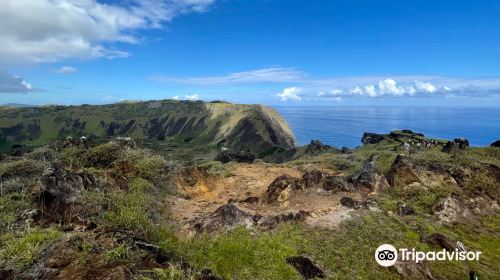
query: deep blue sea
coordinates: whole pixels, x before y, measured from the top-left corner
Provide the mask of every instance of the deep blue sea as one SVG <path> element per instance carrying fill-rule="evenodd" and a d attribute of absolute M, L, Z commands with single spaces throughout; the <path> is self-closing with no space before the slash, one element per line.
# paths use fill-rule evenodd
<path fill-rule="evenodd" d="M 343 146 L 354 147 L 361 145 L 361 137 L 364 132 L 387 133 L 393 130 L 402 129 L 410 129 L 430 137 L 445 139 L 451 139 L 459 137 L 468 138 L 472 146 L 487 146 L 496 140 L 500 139 L 500 108 L 478 108 L 422 107 L 407 108 L 396 107 L 288 107 L 274 106 L 288 122 L 300 145 L 307 144 L 312 139 L 318 139 L 324 143 L 339 147 Z"/>

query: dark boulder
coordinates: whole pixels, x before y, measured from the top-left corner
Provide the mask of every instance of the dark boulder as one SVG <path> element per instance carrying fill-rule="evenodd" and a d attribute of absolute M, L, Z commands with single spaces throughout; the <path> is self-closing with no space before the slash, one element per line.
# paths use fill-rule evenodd
<path fill-rule="evenodd" d="M 253 224 L 252 215 L 241 210 L 233 204 L 225 204 L 216 209 L 211 215 L 195 225 L 195 228 L 199 231 L 203 231 L 212 232 L 231 229 L 239 225 L 246 225 Z"/>
<path fill-rule="evenodd" d="M 410 206 L 404 203 L 399 203 L 396 210 L 396 214 L 397 214 L 400 216 L 414 215 L 415 214 L 415 210 Z"/>
<path fill-rule="evenodd" d="M 448 141 L 444 147 L 443 147 L 442 151 L 448 153 L 454 152 L 454 151 L 466 149 L 468 146 L 469 148 L 469 142 L 467 139 L 463 138 L 457 138 L 452 141 Z"/>
<path fill-rule="evenodd" d="M 259 202 L 259 198 L 257 197 L 249 196 L 251 197 L 248 197 L 242 200 L 239 201 L 242 203 L 255 204 Z"/>
<path fill-rule="evenodd" d="M 287 263 L 291 265 L 301 274 L 304 279 L 325 278 L 325 273 L 307 257 L 303 256 L 292 256 L 294 257 L 290 257 L 286 258 Z"/>
<path fill-rule="evenodd" d="M 457 247 L 457 242 L 451 239 L 443 234 L 439 233 L 431 233 L 433 234 L 424 235 L 421 237 L 421 241 L 432 245 L 435 245 L 439 246 L 448 251 L 454 251 Z"/>
<path fill-rule="evenodd" d="M 249 152 L 243 151 L 237 151 L 230 149 L 221 149 L 214 160 L 219 161 L 223 163 L 227 163 L 233 161 L 234 161 L 242 163 L 253 163 L 253 162 L 256 158 L 257 157 Z"/>
<path fill-rule="evenodd" d="M 200 274 L 201 274 L 199 278 L 196 279 L 203 280 L 223 280 L 224 278 L 217 276 L 213 274 L 212 270 L 208 269 L 204 268 L 206 269 L 202 269 Z"/>
<path fill-rule="evenodd" d="M 32 199 L 37 209 L 41 211 L 44 216 L 55 218 L 59 215 L 63 215 L 70 206 L 78 203 L 81 197 L 80 195 L 85 188 L 84 181 L 80 175 L 66 171 L 61 168 L 56 167 L 45 174 L 38 180 L 36 185 L 32 192 Z"/>
<path fill-rule="evenodd" d="M 350 177 L 349 180 L 356 188 L 363 187 L 367 188 L 373 192 L 378 192 L 388 187 L 389 185 L 386 178 L 378 169 L 375 163 L 378 157 L 373 154 L 360 172 Z"/>
<path fill-rule="evenodd" d="M 336 192 L 341 191 L 351 191 L 353 190 L 353 186 L 347 181 L 346 177 L 342 176 L 327 176 L 325 179 L 323 186 L 323 189 L 330 191 Z"/>
<path fill-rule="evenodd" d="M 302 178 L 302 182 L 303 184 L 306 189 L 317 188 L 322 186 L 325 179 L 325 176 L 321 171 L 317 170 L 313 170 L 311 171 L 305 172 Z"/>
<path fill-rule="evenodd" d="M 500 147 L 500 140 L 498 140 L 490 144 L 491 147 L 498 147 L 496 148 Z"/>
<path fill-rule="evenodd" d="M 346 207 L 355 209 L 359 209 L 361 204 L 360 202 L 349 197 L 342 197 L 340 201 L 341 205 L 342 205 Z"/>
<path fill-rule="evenodd" d="M 365 132 L 362 137 L 361 142 L 364 144 L 376 144 L 382 141 L 387 138 L 385 136 L 381 134 Z"/>
<path fill-rule="evenodd" d="M 288 200 L 292 192 L 296 190 L 302 189 L 299 179 L 294 178 L 288 175 L 283 175 L 278 177 L 269 185 L 267 190 L 264 196 L 264 201 L 267 203 L 271 203 L 283 201 Z"/>

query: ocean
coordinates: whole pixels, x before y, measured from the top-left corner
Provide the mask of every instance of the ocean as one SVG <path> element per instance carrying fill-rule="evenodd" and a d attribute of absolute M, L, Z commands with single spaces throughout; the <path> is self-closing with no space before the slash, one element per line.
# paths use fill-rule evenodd
<path fill-rule="evenodd" d="M 420 132 L 429 137 L 445 139 L 453 139 L 459 137 L 464 137 L 468 139 L 472 146 L 487 146 L 500 138 L 500 108 L 462 108 L 440 107 L 320 107 L 295 107 L 274 106 L 288 122 L 300 145 L 308 144 L 311 139 L 317 139 L 324 143 L 338 147 L 346 146 L 351 148 L 361 145 L 361 138 L 364 132 L 387 133 L 393 130 L 404 129 L 410 129 L 416 132 Z"/>

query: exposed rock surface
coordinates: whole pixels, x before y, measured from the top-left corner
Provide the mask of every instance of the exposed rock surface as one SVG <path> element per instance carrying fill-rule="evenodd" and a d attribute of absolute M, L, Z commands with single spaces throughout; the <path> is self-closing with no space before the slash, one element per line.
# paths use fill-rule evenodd
<path fill-rule="evenodd" d="M 451 153 L 456 151 L 466 149 L 468 146 L 469 148 L 469 142 L 467 139 L 463 138 L 457 138 L 452 141 L 448 141 L 444 147 L 443 148 L 443 152 Z"/>
<path fill-rule="evenodd" d="M 287 263 L 291 265 L 302 275 L 304 279 L 325 278 L 325 273 L 315 264 L 308 257 L 302 256 L 292 256 L 294 257 L 289 257 L 286 259 Z"/>
<path fill-rule="evenodd" d="M 450 173 L 443 169 L 441 169 L 437 166 L 432 166 L 421 163 L 414 160 L 409 156 L 400 153 L 396 158 L 392 165 L 388 178 L 389 181 L 392 186 L 404 186 L 413 184 L 417 184 L 428 187 L 439 186 L 446 186 L 455 187 L 459 185 Z"/>
<path fill-rule="evenodd" d="M 366 163 L 361 172 L 352 176 L 350 179 L 355 188 L 366 187 L 372 192 L 376 193 L 387 188 L 389 185 L 385 176 L 380 172 L 376 166 L 375 161 L 376 163 L 377 157 L 372 155 L 367 163 Z"/>
<path fill-rule="evenodd" d="M 491 147 L 498 147 L 496 148 L 500 147 L 500 140 L 498 140 L 490 144 Z"/>
<path fill-rule="evenodd" d="M 232 149 L 222 148 L 219 152 L 216 157 L 215 160 L 223 163 L 227 163 L 233 161 L 245 163 L 251 163 L 256 159 L 255 155 L 251 154 L 250 152 L 244 151 L 236 151 Z"/>
<path fill-rule="evenodd" d="M 294 191 L 297 190 L 302 189 L 299 179 L 294 178 L 288 175 L 283 175 L 276 178 L 269 186 L 264 196 L 264 202 L 269 203 L 282 202 L 288 200 Z"/>
<path fill-rule="evenodd" d="M 323 185 L 323 189 L 330 191 L 336 192 L 339 191 L 343 191 L 347 192 L 355 190 L 354 189 L 353 185 L 349 182 L 348 182 L 346 177 L 344 176 L 326 176 Z"/>
<path fill-rule="evenodd" d="M 443 234 L 439 233 L 433 233 L 431 234 L 425 235 L 421 237 L 421 241 L 430 244 L 439 246 L 449 251 L 454 251 L 457 247 L 457 242 L 453 240 Z"/>
<path fill-rule="evenodd" d="M 462 202 L 455 198 L 451 196 L 438 202 L 433 208 L 433 212 L 443 224 L 452 225 L 458 223 L 462 223 L 473 220 L 473 214 Z"/>
<path fill-rule="evenodd" d="M 222 231 L 230 229 L 235 227 L 239 225 L 246 226 L 250 226 L 254 223 L 252 215 L 241 210 L 236 206 L 232 203 L 221 206 L 217 209 L 208 217 L 195 225 L 195 228 L 199 231 L 205 231 L 209 232 Z"/>
<path fill-rule="evenodd" d="M 324 144 L 318 140 L 311 140 L 311 141 L 307 146 L 305 152 L 306 154 L 311 155 L 318 155 L 328 151 L 337 150 L 330 145 Z"/>
<path fill-rule="evenodd" d="M 51 170 L 40 178 L 32 192 L 33 201 L 38 210 L 42 212 L 44 216 L 53 218 L 63 214 L 68 206 L 79 202 L 81 193 L 84 189 L 84 181 L 81 176 L 71 172 L 69 172 L 57 167 Z"/>
<path fill-rule="evenodd" d="M 349 197 L 342 197 L 340 201 L 341 205 L 345 206 L 345 207 L 357 209 L 360 208 L 361 204 L 360 202 Z"/>
<path fill-rule="evenodd" d="M 413 261 L 398 261 L 390 268 L 392 268 L 405 279 L 418 279 L 433 280 L 436 278 L 432 274 L 426 262 L 421 262 L 417 263 Z"/>

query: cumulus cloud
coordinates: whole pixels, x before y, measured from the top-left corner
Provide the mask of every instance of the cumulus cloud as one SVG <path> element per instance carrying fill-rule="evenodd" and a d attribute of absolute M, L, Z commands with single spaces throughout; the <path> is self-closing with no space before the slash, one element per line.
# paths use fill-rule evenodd
<path fill-rule="evenodd" d="M 53 71 L 59 74 L 68 74 L 75 73 L 79 70 L 77 68 L 69 66 L 63 66 Z"/>
<path fill-rule="evenodd" d="M 24 80 L 24 79 L 20 77 L 14 76 L 2 70 L 0 70 L 0 93 L 28 93 L 34 91 L 34 89 L 32 85 Z"/>
<path fill-rule="evenodd" d="M 375 97 L 388 96 L 403 96 L 407 95 L 412 96 L 418 94 L 431 94 L 440 91 L 450 91 L 451 89 L 445 86 L 437 86 L 428 82 L 416 81 L 410 84 L 400 85 L 396 80 L 388 78 L 380 81 L 376 84 L 370 84 L 362 86 L 357 86 L 353 88 L 339 94 L 347 95 Z"/>
<path fill-rule="evenodd" d="M 119 2 L 121 4 L 108 4 L 101 0 L 3 0 L 0 12 L 0 62 L 4 64 L 53 62 L 64 59 L 73 58 L 82 59 L 107 57 L 105 58 L 127 57 L 128 53 L 108 46 L 115 42 L 128 43 L 137 43 L 141 39 L 136 37 L 134 32 L 141 29 L 161 28 L 176 16 L 193 12 L 200 13 L 206 11 L 216 0 L 131 0 Z"/>
<path fill-rule="evenodd" d="M 202 77 L 185 77 L 183 78 L 161 75 L 151 77 L 151 80 L 164 83 L 172 83 L 196 85 L 202 86 L 209 85 L 221 85 L 238 84 L 261 83 L 274 83 L 295 82 L 300 81 L 305 77 L 304 73 L 293 68 L 272 67 L 270 68 L 266 68 L 248 71 L 230 73 L 230 74 L 220 76 Z"/>
<path fill-rule="evenodd" d="M 174 96 L 171 98 L 174 100 L 183 100 L 196 101 L 201 99 L 199 95 L 197 94 L 193 94 L 191 95 L 185 95 L 184 97 L 178 96 L 180 95 Z"/>
<path fill-rule="evenodd" d="M 280 93 L 276 95 L 283 101 L 301 101 L 302 99 L 299 95 L 302 91 L 302 89 L 297 87 L 288 87 L 290 88 L 286 88 Z"/>

